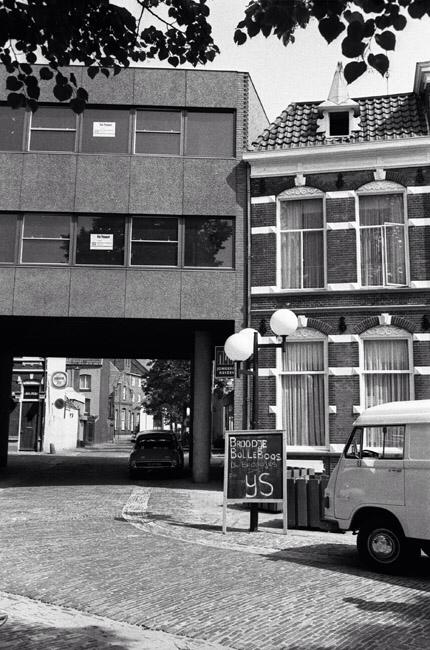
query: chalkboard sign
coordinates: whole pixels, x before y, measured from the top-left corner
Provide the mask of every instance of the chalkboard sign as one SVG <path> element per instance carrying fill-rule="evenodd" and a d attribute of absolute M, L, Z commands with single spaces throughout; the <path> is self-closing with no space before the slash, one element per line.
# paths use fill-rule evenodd
<path fill-rule="evenodd" d="M 226 528 L 226 512 L 227 502 L 236 503 L 243 502 L 255 503 L 262 502 L 274 503 L 283 502 L 285 511 L 286 497 L 286 444 L 284 431 L 264 430 L 252 430 L 250 431 L 232 431 L 226 432 L 224 479 L 224 500 L 223 527 L 224 533 Z"/>

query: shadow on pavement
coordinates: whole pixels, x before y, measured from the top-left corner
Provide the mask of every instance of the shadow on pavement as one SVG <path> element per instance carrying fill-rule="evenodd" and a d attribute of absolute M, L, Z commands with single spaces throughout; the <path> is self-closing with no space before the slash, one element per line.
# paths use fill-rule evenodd
<path fill-rule="evenodd" d="M 292 547 L 277 552 L 265 555 L 267 560 L 289 562 L 306 566 L 323 568 L 326 570 L 344 574 L 365 577 L 377 581 L 418 590 L 419 591 L 430 592 L 430 559 L 424 556 L 407 568 L 401 573 L 393 575 L 373 572 L 360 565 L 358 556 L 355 546 L 348 544 L 317 543 L 317 544 Z M 423 584 L 422 579 L 429 579 L 427 584 Z"/>
<path fill-rule="evenodd" d="M 130 479 L 128 473 L 128 456 L 108 454 L 104 455 L 79 452 L 75 455 L 60 455 L 24 454 L 10 455 L 8 465 L 0 470 L 0 488 L 17 487 L 57 486 L 75 485 L 142 485 L 152 487 L 167 487 L 176 489 L 199 490 L 222 490 L 223 468 L 218 459 L 211 462 L 209 483 L 202 484 L 193 482 L 187 463 L 182 477 L 173 477 L 164 473 L 151 473 L 134 480 Z"/>

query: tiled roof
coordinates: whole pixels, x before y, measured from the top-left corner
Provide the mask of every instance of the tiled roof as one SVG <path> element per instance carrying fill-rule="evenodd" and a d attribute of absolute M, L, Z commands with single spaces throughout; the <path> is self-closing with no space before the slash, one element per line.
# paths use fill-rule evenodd
<path fill-rule="evenodd" d="M 302 147 L 387 140 L 424 136 L 429 134 L 429 129 L 423 105 L 418 97 L 413 93 L 402 94 L 363 98 L 355 99 L 359 106 L 359 130 L 352 132 L 350 136 L 343 136 L 326 138 L 325 133 L 317 133 L 319 113 L 318 108 L 320 102 L 298 103 L 290 104 L 281 114 L 257 139 L 252 146 L 252 151 L 260 151 L 279 150 Z"/>

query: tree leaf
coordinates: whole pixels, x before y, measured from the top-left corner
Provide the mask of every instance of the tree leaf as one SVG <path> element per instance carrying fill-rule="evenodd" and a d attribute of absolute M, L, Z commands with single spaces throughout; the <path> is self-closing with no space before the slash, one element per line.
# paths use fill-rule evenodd
<path fill-rule="evenodd" d="M 384 54 L 376 54 L 378 55 L 369 54 L 369 55 L 367 60 L 370 66 L 375 68 L 383 77 L 389 68 L 389 62 L 388 57 Z"/>
<path fill-rule="evenodd" d="M 53 89 L 53 93 L 56 98 L 60 101 L 66 101 L 70 99 L 73 93 L 72 88 L 69 84 L 64 84 L 60 85 L 56 84 Z"/>
<path fill-rule="evenodd" d="M 396 31 L 400 31 L 404 29 L 407 25 L 407 21 L 406 17 L 402 15 L 398 15 L 393 21 L 393 26 Z"/>
<path fill-rule="evenodd" d="M 95 77 L 99 72 L 99 67 L 95 66 L 91 66 L 87 68 L 87 73 L 90 78 L 90 79 L 94 79 Z"/>
<path fill-rule="evenodd" d="M 8 94 L 7 99 L 7 103 L 13 108 L 18 108 L 23 107 L 26 105 L 26 101 L 25 96 L 21 93 L 17 93 L 13 92 Z"/>
<path fill-rule="evenodd" d="M 427 0 L 413 0 L 413 1 L 408 8 L 408 12 L 411 17 L 415 19 L 421 19 L 429 10 L 429 4 Z"/>
<path fill-rule="evenodd" d="M 348 58 L 355 58 L 362 55 L 364 51 L 365 45 L 361 40 L 354 40 L 349 37 L 345 37 L 342 42 L 342 53 Z"/>
<path fill-rule="evenodd" d="M 52 70 L 50 68 L 46 67 L 42 67 L 39 71 L 39 75 L 41 79 L 45 80 L 49 80 L 53 78 L 54 74 Z"/>
<path fill-rule="evenodd" d="M 82 98 L 76 97 L 70 100 L 70 107 L 72 108 L 73 112 L 77 114 L 81 114 L 85 109 L 86 105 L 86 103 Z"/>
<path fill-rule="evenodd" d="M 245 43 L 247 39 L 247 37 L 245 33 L 241 30 L 240 29 L 236 29 L 234 33 L 234 41 L 237 45 L 241 45 Z"/>
<path fill-rule="evenodd" d="M 385 50 L 394 50 L 396 43 L 396 38 L 394 33 L 387 30 L 377 35 L 376 33 L 375 40 L 380 47 Z"/>
<path fill-rule="evenodd" d="M 331 16 L 333 17 L 325 18 L 320 21 L 318 27 L 321 34 L 325 39 L 329 43 L 336 39 L 345 29 L 345 25 L 341 22 L 337 16 Z"/>
<path fill-rule="evenodd" d="M 6 82 L 6 86 L 7 90 L 15 91 L 20 90 L 23 86 L 23 82 L 18 79 L 14 76 L 8 76 Z"/>
<path fill-rule="evenodd" d="M 347 82 L 349 84 L 356 80 L 359 77 L 367 70 L 367 64 L 363 61 L 354 61 L 347 64 L 344 69 L 344 75 Z"/>

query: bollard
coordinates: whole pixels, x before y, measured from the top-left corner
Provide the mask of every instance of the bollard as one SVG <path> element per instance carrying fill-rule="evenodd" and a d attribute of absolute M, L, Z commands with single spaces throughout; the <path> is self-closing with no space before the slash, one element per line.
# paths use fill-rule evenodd
<path fill-rule="evenodd" d="M 50 443 L 49 449 L 49 453 L 51 454 L 55 454 L 56 452 L 55 447 L 53 443 Z"/>

